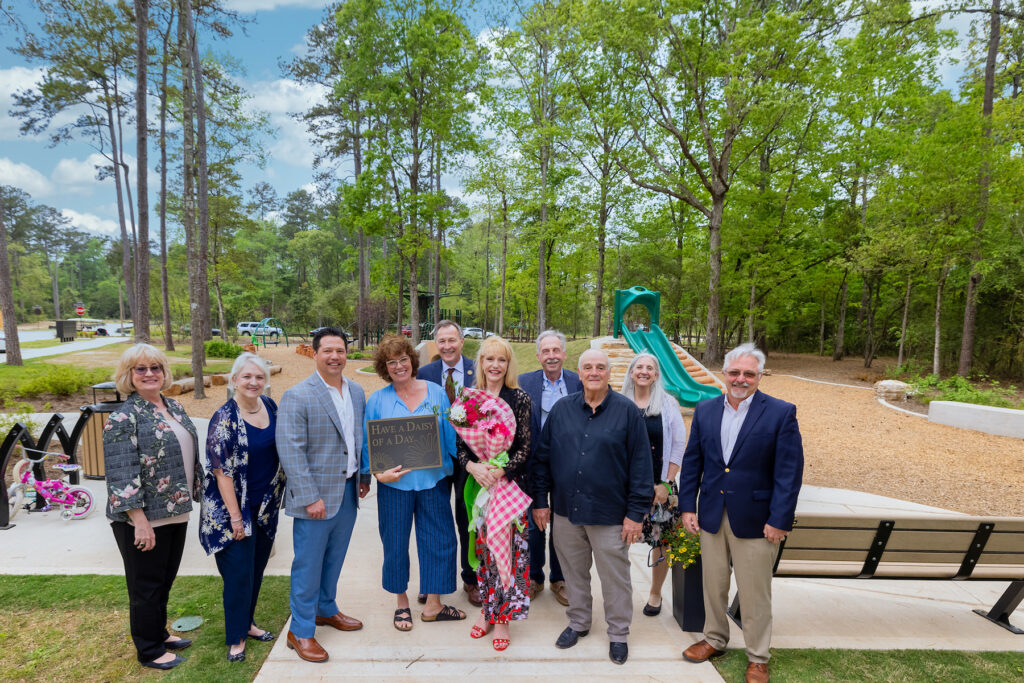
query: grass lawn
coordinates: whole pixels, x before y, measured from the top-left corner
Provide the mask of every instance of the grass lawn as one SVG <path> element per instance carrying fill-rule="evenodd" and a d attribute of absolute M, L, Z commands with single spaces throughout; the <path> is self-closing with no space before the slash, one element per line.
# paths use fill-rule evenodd
<path fill-rule="evenodd" d="M 522 373 L 540 369 L 540 364 L 536 357 L 536 345 L 532 342 L 511 342 L 515 354 L 519 372 Z M 567 357 L 564 363 L 565 368 L 575 371 L 577 366 L 579 355 L 590 347 L 591 338 L 582 338 L 568 341 L 566 351 Z M 481 340 L 471 339 L 466 339 L 463 350 L 464 355 L 474 360 Z"/>
<path fill-rule="evenodd" d="M 127 594 L 123 576 L 78 575 L 74 576 L 2 576 L 0 587 L 0 680 L 27 681 L 79 680 L 98 681 L 131 681 L 157 678 L 169 681 L 251 681 L 274 645 L 249 640 L 245 663 L 226 662 L 220 577 L 181 576 L 175 581 L 168 607 L 169 622 L 186 615 L 200 615 L 206 620 L 199 629 L 179 635 L 195 640 L 193 645 L 182 653 L 189 660 L 166 674 L 138 666 L 129 631 Z M 264 579 L 255 622 L 278 636 L 289 612 L 288 577 L 269 576 Z"/>
<path fill-rule="evenodd" d="M 59 339 L 53 338 L 55 339 L 40 340 L 24 342 L 21 342 L 20 347 L 23 349 L 28 349 L 47 348 L 57 346 L 62 343 Z"/>
<path fill-rule="evenodd" d="M 845 681 L 897 683 L 925 681 L 936 682 L 1004 683 L 1010 681 L 1024 681 L 1024 652 L 974 652 L 927 650 L 899 650 L 773 649 L 770 667 L 771 680 L 777 683 L 795 682 L 812 683 L 827 681 Z M 748 662 L 743 650 L 729 650 L 727 654 L 713 663 L 727 683 L 742 682 Z"/>

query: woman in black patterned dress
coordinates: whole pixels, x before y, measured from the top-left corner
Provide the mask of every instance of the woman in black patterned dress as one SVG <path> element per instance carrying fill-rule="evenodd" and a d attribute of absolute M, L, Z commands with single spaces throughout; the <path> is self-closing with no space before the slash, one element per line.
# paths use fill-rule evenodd
<path fill-rule="evenodd" d="M 460 438 L 458 445 L 459 461 L 483 488 L 489 488 L 503 476 L 514 482 L 525 491 L 526 464 L 530 449 L 530 421 L 531 405 L 529 397 L 517 384 L 518 373 L 514 354 L 510 344 L 500 336 L 490 336 L 482 342 L 476 358 L 477 368 L 476 387 L 502 399 L 511 407 L 516 421 L 514 440 L 508 450 L 508 463 L 502 468 L 481 461 Z M 478 584 L 483 603 L 481 613 L 471 631 L 472 638 L 483 638 L 494 625 L 495 635 L 492 644 L 495 650 L 504 651 L 510 643 L 508 622 L 527 619 L 529 607 L 529 553 L 527 537 L 527 519 L 525 514 L 511 526 L 511 581 L 508 587 L 503 586 L 495 560 L 486 545 L 486 525 L 478 530 L 475 549 L 480 562 L 477 569 Z"/>

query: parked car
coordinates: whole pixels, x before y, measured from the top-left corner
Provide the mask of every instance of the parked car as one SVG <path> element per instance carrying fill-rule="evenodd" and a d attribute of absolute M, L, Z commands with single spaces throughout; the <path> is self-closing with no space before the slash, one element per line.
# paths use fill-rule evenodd
<path fill-rule="evenodd" d="M 4 333 L 0 330 L 0 353 L 6 353 L 6 346 L 5 337 Z"/>
<path fill-rule="evenodd" d="M 467 327 L 463 329 L 463 333 L 464 337 L 469 338 L 480 339 L 484 338 L 484 332 L 482 328 L 476 327 Z"/>
<path fill-rule="evenodd" d="M 251 335 L 253 330 L 260 325 L 260 321 L 244 321 L 237 324 L 236 328 L 238 336 Z"/>
<path fill-rule="evenodd" d="M 271 326 L 262 326 L 258 324 L 252 330 L 250 334 L 253 334 L 259 336 L 265 336 L 275 340 L 279 336 L 284 334 L 284 330 L 282 328 Z"/>
<path fill-rule="evenodd" d="M 324 329 L 329 326 L 321 326 L 323 327 L 318 327 L 310 330 L 307 334 L 311 337 L 318 333 L 319 331 Z M 330 326 L 331 327 L 335 327 L 343 332 L 346 336 L 350 336 L 348 332 L 343 328 L 339 326 Z"/>
<path fill-rule="evenodd" d="M 411 328 L 408 324 L 403 324 L 402 327 L 401 332 L 404 336 L 411 337 Z"/>

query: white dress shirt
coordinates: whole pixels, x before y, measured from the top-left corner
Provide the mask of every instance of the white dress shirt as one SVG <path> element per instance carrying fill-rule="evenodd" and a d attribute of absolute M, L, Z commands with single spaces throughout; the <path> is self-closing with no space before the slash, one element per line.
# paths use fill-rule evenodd
<path fill-rule="evenodd" d="M 343 435 L 347 450 L 348 460 L 346 468 L 347 476 L 351 477 L 359 471 L 358 455 L 355 451 L 354 430 L 354 412 L 352 406 L 352 397 L 347 378 L 342 377 L 342 385 L 343 393 L 339 393 L 337 389 L 326 382 L 317 370 L 317 375 L 324 384 L 332 400 L 333 404 L 342 426 Z"/>
<path fill-rule="evenodd" d="M 728 395 L 723 397 L 725 404 L 722 418 L 720 435 L 721 439 L 723 460 L 728 465 L 739 433 L 748 413 L 754 394 L 743 400 L 735 410 L 728 399 Z"/>
<path fill-rule="evenodd" d="M 567 394 L 566 384 L 564 380 L 564 372 L 560 371 L 560 374 L 557 380 L 551 381 L 546 374 L 542 375 L 543 382 L 541 400 L 541 427 L 543 427 L 551 409 L 556 402 Z"/>

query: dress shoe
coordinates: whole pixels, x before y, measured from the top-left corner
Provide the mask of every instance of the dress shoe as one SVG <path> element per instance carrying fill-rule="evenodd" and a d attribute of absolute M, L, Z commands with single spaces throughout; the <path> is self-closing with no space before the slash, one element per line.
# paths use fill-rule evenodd
<path fill-rule="evenodd" d="M 257 636 L 253 635 L 247 635 L 247 638 L 262 642 L 270 642 L 274 640 L 274 634 L 268 631 L 264 630 L 263 634 Z"/>
<path fill-rule="evenodd" d="M 345 615 L 339 611 L 335 615 L 328 617 L 315 617 L 315 625 L 324 625 L 331 626 L 341 631 L 353 631 L 360 630 L 363 626 L 362 622 L 354 618 Z"/>
<path fill-rule="evenodd" d="M 478 586 L 467 584 L 464 584 L 464 590 L 467 594 L 469 602 L 473 605 L 478 607 L 482 606 L 482 602 Z"/>
<path fill-rule="evenodd" d="M 161 670 L 169 670 L 174 668 L 187 660 L 185 658 L 175 655 L 174 659 L 164 662 L 157 662 L 153 661 L 140 663 L 145 667 Z"/>
<path fill-rule="evenodd" d="M 561 649 L 567 649 L 573 647 L 577 642 L 579 638 L 587 636 L 589 634 L 589 630 L 577 631 L 571 627 L 566 627 L 557 639 L 555 645 Z"/>
<path fill-rule="evenodd" d="M 745 683 L 768 683 L 769 679 L 769 668 L 767 663 L 749 662 L 745 675 Z"/>
<path fill-rule="evenodd" d="M 551 582 L 551 589 L 557 601 L 563 606 L 569 606 L 569 601 L 566 592 L 566 587 L 564 581 Z"/>
<path fill-rule="evenodd" d="M 316 663 L 324 662 L 328 660 L 329 655 L 320 645 L 315 638 L 298 638 L 290 630 L 287 635 L 287 647 L 296 651 L 299 657 L 304 660 Z"/>
<path fill-rule="evenodd" d="M 529 596 L 532 600 L 538 594 L 544 590 L 544 585 L 542 582 L 538 582 L 532 581 L 530 585 L 529 592 Z"/>
<path fill-rule="evenodd" d="M 609 648 L 609 656 L 612 662 L 618 664 L 624 664 L 628 657 L 628 646 L 626 642 L 611 642 Z"/>
<path fill-rule="evenodd" d="M 245 650 L 235 654 L 230 653 L 230 648 L 228 649 L 227 660 L 229 662 L 240 662 L 245 661 L 246 657 Z"/>
<path fill-rule="evenodd" d="M 725 654 L 725 650 L 719 650 L 710 645 L 705 639 L 692 645 L 683 651 L 683 658 L 691 662 L 700 663 Z"/>
<path fill-rule="evenodd" d="M 193 641 L 189 639 L 180 639 L 175 641 L 165 641 L 164 646 L 166 650 L 174 651 L 186 649 L 191 645 Z"/>
<path fill-rule="evenodd" d="M 656 616 L 660 614 L 661 610 L 661 604 L 653 606 L 649 602 L 643 607 L 642 613 L 646 616 Z"/>

